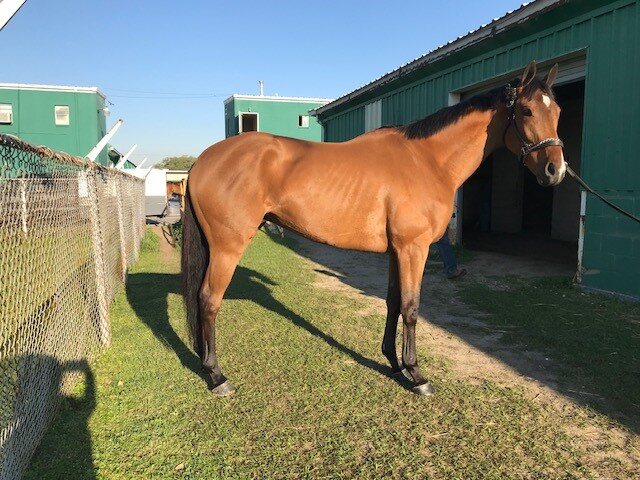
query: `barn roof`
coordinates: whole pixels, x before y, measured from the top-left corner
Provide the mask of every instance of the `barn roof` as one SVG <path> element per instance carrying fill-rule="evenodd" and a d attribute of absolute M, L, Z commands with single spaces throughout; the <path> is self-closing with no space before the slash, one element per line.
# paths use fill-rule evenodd
<path fill-rule="evenodd" d="M 311 114 L 322 114 L 344 103 L 352 100 L 377 87 L 402 77 L 416 70 L 488 38 L 492 37 L 520 24 L 527 22 L 534 17 L 547 12 L 565 4 L 569 0 L 534 0 L 534 1 L 522 4 L 519 8 L 508 12 L 501 17 L 494 19 L 489 23 L 480 26 L 476 29 L 448 42 L 401 66 L 323 106 L 314 110 Z"/>

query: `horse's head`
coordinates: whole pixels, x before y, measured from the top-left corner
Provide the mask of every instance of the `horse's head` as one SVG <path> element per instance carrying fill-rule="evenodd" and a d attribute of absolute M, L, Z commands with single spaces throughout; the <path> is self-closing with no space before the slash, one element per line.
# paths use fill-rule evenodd
<path fill-rule="evenodd" d="M 557 185 L 563 180 L 566 170 L 562 147 L 562 143 L 558 138 L 557 130 L 560 113 L 560 108 L 556 102 L 552 89 L 552 85 L 556 77 L 558 68 L 557 63 L 544 79 L 536 78 L 536 64 L 533 60 L 524 70 L 521 81 L 516 88 L 507 87 L 507 104 L 510 117 L 508 126 L 504 137 L 505 145 L 513 152 L 520 155 L 521 160 L 536 177 L 540 185 L 545 186 Z"/>

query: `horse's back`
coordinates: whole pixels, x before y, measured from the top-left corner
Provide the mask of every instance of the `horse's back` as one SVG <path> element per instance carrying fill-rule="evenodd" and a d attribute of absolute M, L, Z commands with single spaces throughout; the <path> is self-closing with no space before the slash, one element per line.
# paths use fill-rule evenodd
<path fill-rule="evenodd" d="M 204 151 L 192 168 L 189 179 L 190 193 L 201 206 L 205 217 L 244 232 L 257 227 L 266 214 L 280 224 L 315 240 L 344 248 L 379 251 L 385 251 L 388 246 L 387 220 L 398 207 L 397 202 L 408 197 L 409 192 L 416 190 L 416 177 L 411 156 L 397 147 L 392 131 L 371 133 L 349 142 L 337 143 L 311 142 L 257 132 L 245 133 L 218 143 Z"/>

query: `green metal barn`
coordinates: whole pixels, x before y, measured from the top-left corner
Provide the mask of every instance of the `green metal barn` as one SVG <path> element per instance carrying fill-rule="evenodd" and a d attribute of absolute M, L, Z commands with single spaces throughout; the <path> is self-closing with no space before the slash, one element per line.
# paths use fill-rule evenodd
<path fill-rule="evenodd" d="M 259 95 L 244 95 L 234 94 L 225 100 L 225 130 L 227 138 L 245 131 L 261 131 L 294 138 L 317 141 L 321 140 L 322 130 L 316 119 L 309 115 L 309 111 L 317 108 L 331 101 L 330 99 L 299 97 L 290 97 Z"/>
<path fill-rule="evenodd" d="M 106 112 L 104 95 L 97 87 L 83 87 L 4 83 L 0 86 L 0 133 L 15 135 L 26 141 L 35 145 L 42 145 L 74 155 L 84 157 L 106 133 Z M 105 166 L 110 164 L 109 154 L 103 150 L 96 160 Z"/>
<path fill-rule="evenodd" d="M 633 0 L 536 0 L 424 55 L 312 112 L 323 126 L 325 141 L 336 142 L 345 141 L 379 126 L 406 124 L 475 94 L 506 83 L 517 75 L 530 60 L 535 59 L 542 74 L 558 61 L 560 69 L 555 89 L 562 112 L 558 135 L 565 141 L 565 159 L 597 191 L 629 211 L 640 214 L 640 62 L 640 2 Z M 489 158 L 458 192 L 452 226 L 458 239 L 469 245 L 480 243 L 497 245 L 502 249 L 516 248 L 530 252 L 544 249 L 555 261 L 570 262 L 577 267 L 576 280 L 587 287 L 640 297 L 640 226 L 609 208 L 596 198 L 582 194 L 570 178 L 554 189 L 539 189 L 532 175 L 526 173 L 510 153 L 503 149 Z"/>

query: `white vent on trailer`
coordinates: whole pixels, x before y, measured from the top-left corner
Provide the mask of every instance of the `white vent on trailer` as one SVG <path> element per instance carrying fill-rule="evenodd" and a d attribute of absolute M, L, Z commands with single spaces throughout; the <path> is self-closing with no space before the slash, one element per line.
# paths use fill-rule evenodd
<path fill-rule="evenodd" d="M 54 107 L 55 113 L 55 125 L 70 125 L 69 119 L 70 115 L 69 114 L 69 106 L 63 106 L 57 105 Z"/>
<path fill-rule="evenodd" d="M 304 128 L 308 128 L 309 126 L 309 116 L 307 115 L 299 115 L 298 118 L 298 126 Z"/>
<path fill-rule="evenodd" d="M 12 124 L 13 122 L 13 116 L 12 105 L 10 104 L 0 104 L 0 124 Z"/>
<path fill-rule="evenodd" d="M 365 108 L 365 132 L 371 131 L 381 127 L 382 123 L 382 104 L 381 100 L 377 100 L 366 105 Z"/>

